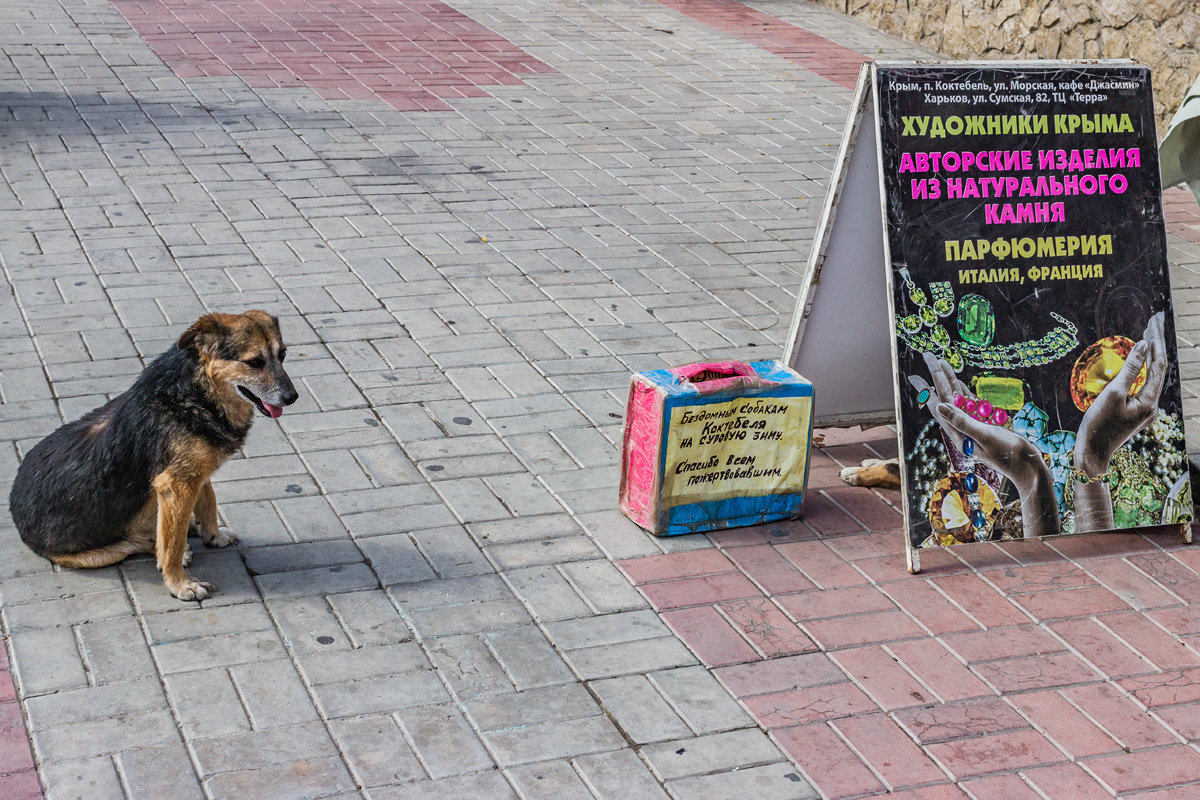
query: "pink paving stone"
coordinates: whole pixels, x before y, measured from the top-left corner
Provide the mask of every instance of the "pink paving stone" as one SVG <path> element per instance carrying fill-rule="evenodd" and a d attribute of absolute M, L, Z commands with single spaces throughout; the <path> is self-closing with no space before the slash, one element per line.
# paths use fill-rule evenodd
<path fill-rule="evenodd" d="M 725 600 L 762 596 L 761 591 L 748 579 L 740 573 L 715 574 L 642 585 L 640 589 L 652 605 L 660 611 L 668 609 L 707 604 L 711 604 Z"/>
<path fill-rule="evenodd" d="M 966 563 L 978 570 L 985 570 L 1016 565 L 1020 563 L 1017 559 L 1008 553 L 1006 546 L 1008 542 L 1001 544 L 987 542 L 955 546 L 955 554 Z"/>
<path fill-rule="evenodd" d="M 872 646 L 836 652 L 833 657 L 875 700 L 885 710 L 892 710 L 930 703 L 935 700 L 930 691 L 905 670 L 895 658 L 878 646 Z"/>
<path fill-rule="evenodd" d="M 858 444 L 869 444 L 887 439 L 895 439 L 895 433 L 877 428 L 863 428 L 859 425 L 839 428 L 819 428 L 814 431 L 813 441 L 822 451 L 835 450 L 838 446 Z"/>
<path fill-rule="evenodd" d="M 1131 677 L 1119 681 L 1119 685 L 1135 697 L 1138 702 L 1152 710 L 1160 706 L 1200 702 L 1200 669 L 1189 668 L 1169 670 L 1160 674 Z"/>
<path fill-rule="evenodd" d="M 790 562 L 786 559 L 770 544 L 732 548 L 727 554 L 738 566 L 768 594 L 780 594 L 805 591 L 815 588 L 814 584 Z"/>
<path fill-rule="evenodd" d="M 1054 798 L 1070 798 L 1070 800 L 1108 800 L 1113 796 L 1078 764 L 1062 764 L 1027 770 L 1021 774 L 1047 797 Z"/>
<path fill-rule="evenodd" d="M 183 77 L 236 75 L 255 88 L 305 84 L 326 98 L 375 97 L 403 111 L 446 109 L 444 98 L 484 95 L 479 86 L 517 82 L 518 75 L 550 71 L 544 64 L 444 3 L 427 0 L 254 0 L 228 0 L 217 5 L 206 0 L 113 0 L 115 7 L 175 73 Z M 395 86 L 411 86 L 422 90 L 414 93 L 392 91 Z"/>
<path fill-rule="evenodd" d="M 1045 799 L 1021 779 L 1020 775 L 1011 773 L 984 777 L 962 782 L 963 788 L 967 790 L 974 800 L 1043 800 Z"/>
<path fill-rule="evenodd" d="M 992 696 L 945 704 L 939 704 L 916 708 L 900 709 L 893 715 L 922 745 L 1030 728 L 1029 722 L 1000 698 Z"/>
<path fill-rule="evenodd" d="M 822 541 L 806 541 L 780 545 L 776 548 L 785 558 L 805 573 L 809 579 L 824 589 L 865 584 L 868 579 L 841 558 Z"/>
<path fill-rule="evenodd" d="M 826 542 L 834 552 L 846 561 L 851 562 L 861 559 L 874 557 L 903 555 L 905 551 L 902 535 L 891 535 L 875 533 L 867 533 L 859 535 L 839 537 Z"/>
<path fill-rule="evenodd" d="M 1077 565 L 1067 560 L 1049 563 L 987 571 L 986 578 L 1009 596 L 1091 586 L 1096 582 Z"/>
<path fill-rule="evenodd" d="M 1173 550 L 1170 555 L 1179 561 L 1193 571 L 1200 572 L 1200 557 L 1195 549 L 1187 548 L 1177 550 Z"/>
<path fill-rule="evenodd" d="M 803 516 L 804 521 L 823 536 L 835 536 L 851 533 L 862 532 L 864 528 L 844 511 L 821 493 L 811 491 L 806 494 L 804 501 Z"/>
<path fill-rule="evenodd" d="M 1200 634 L 1200 604 L 1190 606 L 1165 609 L 1157 609 L 1146 613 L 1148 616 L 1172 634 L 1179 636 L 1186 636 Z"/>
<path fill-rule="evenodd" d="M 1159 719 L 1172 730 L 1187 740 L 1192 742 L 1200 740 L 1200 703 L 1185 703 L 1180 705 L 1155 707 L 1154 712 Z"/>
<path fill-rule="evenodd" d="M 1063 690 L 1062 694 L 1129 749 L 1139 749 L 1177 743 L 1176 737 L 1134 702 L 1110 684 L 1096 684 Z"/>
<path fill-rule="evenodd" d="M 735 565 L 720 551 L 715 549 L 705 549 L 625 560 L 618 563 L 620 567 L 635 585 L 694 576 L 709 575 L 736 571 Z"/>
<path fill-rule="evenodd" d="M 936 578 L 932 581 L 940 590 L 984 626 L 990 628 L 1022 624 L 1029 621 L 1029 616 L 993 587 L 975 574 L 962 574 Z"/>
<path fill-rule="evenodd" d="M 36 772 L 31 770 L 7 775 L 0 775 L 0 796 L 6 800 L 42 800 L 43 794 Z"/>
<path fill-rule="evenodd" d="M 720 604 L 720 609 L 740 633 L 761 653 L 767 658 L 813 651 L 818 648 L 807 635 L 767 598 L 728 601 Z"/>
<path fill-rule="evenodd" d="M 936 639 L 928 638 L 890 644 L 888 648 L 905 666 L 923 682 L 934 690 L 944 702 L 949 702 L 991 694 L 991 690 Z"/>
<path fill-rule="evenodd" d="M 840 443 L 832 446 L 822 445 L 821 452 L 840 465 L 847 466 L 856 465 L 867 458 L 879 458 L 866 440 L 862 441 Z M 846 485 L 838 481 L 840 486 Z"/>
<path fill-rule="evenodd" d="M 1122 800 L 1200 800 L 1200 784 L 1191 784 L 1186 786 L 1175 786 L 1165 789 L 1124 795 Z"/>
<path fill-rule="evenodd" d="M 1065 646 L 1038 625 L 1030 624 L 982 631 L 948 635 L 942 638 L 949 647 L 971 664 L 1015 657 L 1040 655 L 1066 651 Z"/>
<path fill-rule="evenodd" d="M 872 558 L 865 558 L 854 561 L 855 566 L 868 576 L 871 580 L 881 584 L 898 581 L 910 580 L 914 577 L 908 573 L 906 560 L 903 554 Z M 936 578 L 942 576 L 967 572 L 971 568 L 951 552 L 957 548 L 936 548 L 921 550 L 920 555 L 920 575 L 924 578 Z"/>
<path fill-rule="evenodd" d="M 1129 557 L 1128 562 L 1143 571 L 1168 590 L 1189 603 L 1200 601 L 1200 576 L 1186 562 L 1191 561 L 1191 553 L 1174 553 L 1154 552 Z M 1164 602 L 1157 605 L 1172 604 Z"/>
<path fill-rule="evenodd" d="M 929 745 L 927 750 L 958 778 L 967 778 L 993 773 L 1006 772 L 1065 761 L 1066 757 L 1043 736 L 1033 730 L 1021 730 Z"/>
<path fill-rule="evenodd" d="M 1114 636 L 1093 618 L 1061 621 L 1048 626 L 1081 655 L 1111 678 L 1116 678 L 1156 671 L 1154 666 Z"/>
<path fill-rule="evenodd" d="M 945 773 L 904 732 L 892 718 L 881 713 L 859 715 L 834 721 L 833 725 L 849 742 L 857 752 L 891 788 L 904 788 L 947 779 Z"/>
<path fill-rule="evenodd" d="M 871 585 L 863 585 L 837 589 L 828 589 L 823 591 L 781 596 L 775 599 L 795 620 L 804 621 L 830 618 L 875 611 L 894 610 L 896 607 L 892 600 L 876 587 Z"/>
<path fill-rule="evenodd" d="M 1154 789 L 1195 782 L 1200 774 L 1200 754 L 1185 745 L 1172 745 L 1166 747 L 1098 757 L 1087 760 L 1085 764 L 1100 780 L 1120 793 Z"/>
<path fill-rule="evenodd" d="M 757 660 L 760 656 L 729 624 L 711 605 L 661 613 L 661 617 L 706 666 L 720 666 Z"/>
<path fill-rule="evenodd" d="M 899 508 L 889 504 L 871 491 L 864 491 L 860 488 L 843 487 L 828 489 L 824 493 L 869 530 L 878 532 L 897 531 L 903 525 L 903 517 Z"/>
<path fill-rule="evenodd" d="M 1015 601 L 1036 618 L 1043 621 L 1094 615 L 1108 612 L 1128 609 L 1129 605 L 1106 588 L 1097 585 L 1065 590 L 1015 596 Z"/>
<path fill-rule="evenodd" d="M 827 619 L 808 621 L 805 625 L 807 632 L 823 649 L 829 650 L 895 641 L 901 639 L 923 636 L 925 632 L 901 611 L 884 611 L 879 612 Z"/>
<path fill-rule="evenodd" d="M 0 773 L 15 773 L 34 769 L 29 742 L 20 708 L 17 702 L 0 703 Z"/>
<path fill-rule="evenodd" d="M 969 617 L 965 613 L 927 581 L 914 580 L 887 584 L 885 591 L 894 601 L 935 635 L 959 631 L 978 630 L 981 626 Z"/>
<path fill-rule="evenodd" d="M 1054 537 L 1048 540 L 1049 545 L 1071 559 L 1087 559 L 1106 556 L 1123 556 L 1155 550 L 1156 546 L 1151 538 L 1135 533 L 1103 533 L 1101 534 L 1084 534 Z"/>
<path fill-rule="evenodd" d="M 1029 565 L 1063 560 L 1063 555 L 1049 546 L 1045 540 L 1039 539 L 1030 539 L 1005 542 L 1001 546 L 1006 555 L 1016 559 L 1024 565 Z"/>
<path fill-rule="evenodd" d="M 832 800 L 878 793 L 887 790 L 856 754 L 824 722 L 810 725 L 780 729 L 771 732 L 772 737 L 800 768 L 810 782 L 819 788 L 823 797 Z"/>
<path fill-rule="evenodd" d="M 877 710 L 875 703 L 851 682 L 847 682 L 795 689 L 742 699 L 745 707 L 764 728 L 772 729 L 827 720 Z"/>
<path fill-rule="evenodd" d="M 970 800 L 967 794 L 953 783 L 946 783 L 891 792 L 887 795 L 894 800 Z"/>
<path fill-rule="evenodd" d="M 1097 620 L 1160 669 L 1181 668 L 1200 664 L 1200 657 L 1184 645 L 1141 614 L 1132 612 L 1105 615 Z"/>
<path fill-rule="evenodd" d="M 810 653 L 717 669 L 713 672 L 732 694 L 738 698 L 802 688 L 844 682 L 847 676 L 824 653 Z"/>
<path fill-rule="evenodd" d="M 1001 693 L 1025 691 L 1071 685 L 1099 680 L 1103 677 L 1072 653 L 1032 656 L 975 664 L 973 669 Z"/>
<path fill-rule="evenodd" d="M 1179 573 L 1191 572 L 1162 552 L 1132 557 L 1128 560 L 1113 558 L 1087 562 L 1087 569 L 1097 580 L 1136 609 L 1142 609 L 1177 605 L 1180 599 L 1164 589 L 1156 580 L 1160 580 L 1170 589 L 1189 601 L 1200 597 L 1199 587 L 1194 584 L 1199 576 L 1192 574 L 1187 584 L 1176 587 L 1170 586 L 1172 582 L 1179 582 Z M 1162 578 L 1152 572 L 1156 569 L 1162 570 Z M 1150 572 L 1149 578 L 1142 570 Z M 1189 593 L 1197 596 L 1187 597 Z"/>
<path fill-rule="evenodd" d="M 815 493 L 824 490 L 845 486 L 840 477 L 841 467 L 833 463 L 826 465 L 811 465 L 807 486 L 807 491 Z"/>
<path fill-rule="evenodd" d="M 816 539 L 816 533 L 800 520 L 793 520 L 706 533 L 711 542 L 723 548 L 736 548 L 750 545 L 775 544 Z"/>
<path fill-rule="evenodd" d="M 1047 736 L 1077 759 L 1114 752 L 1120 749 L 1120 744 L 1090 720 L 1057 691 L 1047 691 L 1012 695 L 1010 702 Z"/>

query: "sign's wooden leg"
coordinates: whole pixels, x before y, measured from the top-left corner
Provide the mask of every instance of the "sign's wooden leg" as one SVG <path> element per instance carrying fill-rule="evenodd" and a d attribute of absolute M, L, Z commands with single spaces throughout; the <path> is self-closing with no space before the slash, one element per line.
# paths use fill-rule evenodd
<path fill-rule="evenodd" d="M 1180 524 L 1180 533 L 1182 542 L 1186 544 L 1192 544 L 1193 538 L 1191 522 L 1185 522 Z"/>
<path fill-rule="evenodd" d="M 906 550 L 907 569 L 909 573 L 916 574 L 920 572 L 920 557 L 918 548 L 909 546 Z"/>

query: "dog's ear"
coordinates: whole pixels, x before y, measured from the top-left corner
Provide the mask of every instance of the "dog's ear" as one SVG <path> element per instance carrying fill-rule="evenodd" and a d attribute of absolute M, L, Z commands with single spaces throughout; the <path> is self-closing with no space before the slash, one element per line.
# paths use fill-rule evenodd
<path fill-rule="evenodd" d="M 218 354 L 221 342 L 229 335 L 229 329 L 216 314 L 207 314 L 198 320 L 182 334 L 177 343 L 177 348 L 185 350 L 191 349 L 199 355 L 211 358 Z"/>

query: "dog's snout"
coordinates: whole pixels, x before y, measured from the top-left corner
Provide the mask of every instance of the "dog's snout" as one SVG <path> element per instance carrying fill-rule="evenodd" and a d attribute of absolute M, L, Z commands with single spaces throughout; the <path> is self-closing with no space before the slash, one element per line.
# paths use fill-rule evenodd
<path fill-rule="evenodd" d="M 292 387 L 288 387 L 283 393 L 281 398 L 284 406 L 288 406 L 296 402 L 298 398 L 298 392 Z"/>

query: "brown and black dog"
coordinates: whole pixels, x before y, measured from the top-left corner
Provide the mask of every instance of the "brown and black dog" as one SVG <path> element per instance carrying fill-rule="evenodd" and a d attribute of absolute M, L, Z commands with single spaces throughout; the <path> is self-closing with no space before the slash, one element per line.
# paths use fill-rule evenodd
<path fill-rule="evenodd" d="M 74 422 L 62 426 L 33 447 L 20 464 L 10 495 L 10 509 L 22 539 L 33 551 L 64 567 L 83 568 L 113 565 L 133 553 L 154 552 L 170 593 L 181 600 L 203 600 L 215 587 L 192 578 L 185 569 L 190 557 L 186 539 L 194 516 L 204 545 L 221 548 L 237 540 L 219 530 L 216 497 L 209 477 L 245 442 L 255 411 L 276 419 L 299 396 L 282 365 L 286 353 L 277 318 L 257 309 L 239 315 L 208 313 L 183 333 L 176 345 L 147 366 L 129 390 Z"/>

